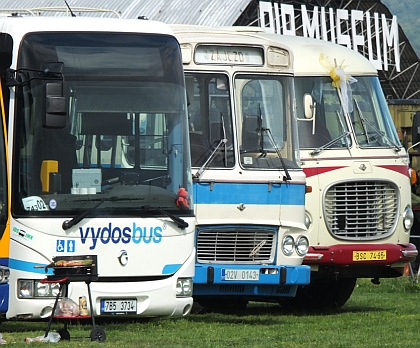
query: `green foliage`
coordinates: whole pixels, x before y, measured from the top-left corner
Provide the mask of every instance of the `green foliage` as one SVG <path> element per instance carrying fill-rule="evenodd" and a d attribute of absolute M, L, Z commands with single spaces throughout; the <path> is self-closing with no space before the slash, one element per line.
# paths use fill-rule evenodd
<path fill-rule="evenodd" d="M 337 311 L 322 313 L 290 313 L 274 303 L 249 303 L 246 313 L 231 314 L 209 313 L 191 315 L 182 319 L 176 319 L 141 321 L 116 319 L 111 321 L 97 320 L 96 325 L 105 330 L 107 337 L 105 343 L 91 342 L 88 336 L 92 328 L 90 321 L 71 323 L 68 328 L 72 340 L 55 343 L 30 343 L 31 347 L 35 346 L 74 347 L 167 347 L 175 348 L 198 347 L 202 348 L 247 347 L 271 347 L 304 348 L 311 347 L 342 348 L 419 347 L 418 325 L 420 321 L 419 300 L 420 289 L 407 276 L 394 279 L 381 279 L 381 285 L 373 285 L 368 278 L 359 280 L 352 296 L 345 306 Z M 22 341 L 26 337 L 35 337 L 44 334 L 47 323 L 43 322 L 5 322 L 0 325 L 0 331 L 9 346 L 21 347 L 27 345 Z M 54 322 L 52 326 L 53 331 L 62 328 L 62 323 Z"/>
<path fill-rule="evenodd" d="M 410 43 L 419 56 L 420 54 L 420 36 L 418 35 L 420 26 L 420 0 L 382 0 L 382 3 L 386 5 L 392 14 L 397 16 L 398 23 L 402 28 Z"/>

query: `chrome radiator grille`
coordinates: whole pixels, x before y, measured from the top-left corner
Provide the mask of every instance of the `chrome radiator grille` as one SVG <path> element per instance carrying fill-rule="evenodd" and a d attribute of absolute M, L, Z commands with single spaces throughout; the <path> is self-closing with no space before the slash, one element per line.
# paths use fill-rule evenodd
<path fill-rule="evenodd" d="M 326 191 L 324 202 L 324 212 L 328 229 L 331 234 L 340 239 L 351 240 L 370 240 L 382 238 L 392 233 L 397 220 L 398 208 L 398 190 L 391 182 L 365 181 L 354 181 L 341 183 L 332 186 Z"/>
<path fill-rule="evenodd" d="M 227 228 L 221 229 L 199 229 L 197 237 L 197 261 L 203 263 L 246 263 L 251 264 L 272 263 L 274 256 L 276 235 L 275 230 L 259 229 Z"/>

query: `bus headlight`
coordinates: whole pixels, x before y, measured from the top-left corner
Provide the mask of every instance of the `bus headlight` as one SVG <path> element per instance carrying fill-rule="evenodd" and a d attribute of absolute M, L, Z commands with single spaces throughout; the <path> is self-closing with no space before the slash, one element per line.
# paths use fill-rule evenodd
<path fill-rule="evenodd" d="M 188 297 L 192 296 L 193 283 L 192 278 L 178 278 L 176 285 L 176 296 L 179 297 Z"/>
<path fill-rule="evenodd" d="M 404 228 L 406 231 L 410 230 L 413 225 L 414 221 L 414 214 L 412 210 L 409 206 L 407 206 L 404 211 L 403 216 L 403 224 Z"/>
<path fill-rule="evenodd" d="M 283 253 L 287 256 L 288 256 L 292 255 L 295 245 L 295 243 L 293 237 L 289 235 L 286 235 L 283 239 L 282 243 L 282 247 Z"/>
<path fill-rule="evenodd" d="M 32 280 L 19 280 L 18 283 L 18 298 L 33 298 L 34 292 L 33 284 L 34 284 Z"/>
<path fill-rule="evenodd" d="M 54 298 L 58 294 L 59 288 L 59 283 L 52 283 L 44 284 L 39 281 L 41 280 L 20 279 L 17 283 L 18 298 L 26 299 L 27 298 Z"/>
<path fill-rule="evenodd" d="M 295 247 L 296 251 L 299 256 L 305 256 L 307 252 L 309 247 L 309 243 L 308 239 L 304 236 L 299 236 L 296 241 L 296 245 Z"/>
<path fill-rule="evenodd" d="M 0 266 L 0 284 L 8 283 L 9 281 L 10 273 L 10 269 L 6 267 L 2 266 Z"/>
<path fill-rule="evenodd" d="M 48 295 L 49 293 L 49 284 L 45 284 L 38 282 L 37 284 L 36 282 L 35 297 L 44 297 Z"/>

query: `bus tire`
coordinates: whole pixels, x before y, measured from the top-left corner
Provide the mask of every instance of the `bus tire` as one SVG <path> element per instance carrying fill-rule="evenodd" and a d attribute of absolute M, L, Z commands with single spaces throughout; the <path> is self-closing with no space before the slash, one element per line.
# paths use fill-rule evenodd
<path fill-rule="evenodd" d="M 299 287 L 294 298 L 285 298 L 280 301 L 281 306 L 289 310 L 298 309 L 296 310 L 321 311 L 335 310 L 342 307 L 350 297 L 355 287 L 357 278 L 352 277 L 332 278 L 319 278 L 313 279 L 309 285 Z"/>

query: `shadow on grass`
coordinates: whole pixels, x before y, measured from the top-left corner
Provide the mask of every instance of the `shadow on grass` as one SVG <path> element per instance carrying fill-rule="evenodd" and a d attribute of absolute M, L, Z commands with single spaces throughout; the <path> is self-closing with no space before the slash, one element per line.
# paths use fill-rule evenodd
<path fill-rule="evenodd" d="M 242 310 L 238 311 L 230 310 L 209 311 L 204 309 L 198 313 L 189 315 L 184 319 L 193 322 L 208 322 L 215 321 L 219 322 L 224 321 L 231 323 L 234 322 L 243 323 L 244 319 L 249 323 L 255 320 L 260 324 L 263 324 L 262 320 L 266 320 L 268 324 L 272 323 L 270 316 L 278 317 L 282 316 L 286 317 L 291 316 L 299 317 L 312 316 L 338 316 L 343 314 L 360 313 L 367 313 L 382 312 L 388 310 L 385 308 L 381 308 L 369 306 L 353 306 L 347 305 L 339 309 L 333 310 L 311 310 L 299 309 L 295 310 L 285 309 L 278 304 L 252 303 L 247 306 L 246 310 Z"/>
<path fill-rule="evenodd" d="M 290 316 L 298 317 L 313 316 L 338 316 L 343 314 L 383 312 L 389 310 L 386 308 L 348 305 L 336 310 L 321 311 L 297 310 L 292 311 L 282 308 L 279 304 L 251 302 L 245 310 L 237 311 L 232 310 L 226 311 L 207 311 L 204 309 L 198 313 L 189 315 L 185 317 L 176 319 L 163 319 L 166 320 L 182 320 L 193 323 L 220 323 L 239 324 L 272 325 L 274 316 L 277 322 L 282 316 L 286 322 Z M 0 328 L 0 332 L 20 333 L 24 333 L 28 335 L 32 332 L 45 332 L 48 324 L 48 320 L 39 320 L 35 321 L 6 321 L 1 323 Z M 95 325 L 104 329 L 110 329 L 121 324 L 140 324 L 149 323 L 152 325 L 160 325 L 161 319 L 147 318 L 135 318 L 117 317 L 115 318 L 95 318 Z M 68 324 L 69 330 L 76 326 L 80 329 L 85 330 L 91 330 L 92 326 L 92 319 L 83 319 L 81 320 L 71 320 Z M 53 319 L 51 327 L 51 331 L 55 331 L 60 328 L 64 327 L 64 320 Z"/>

